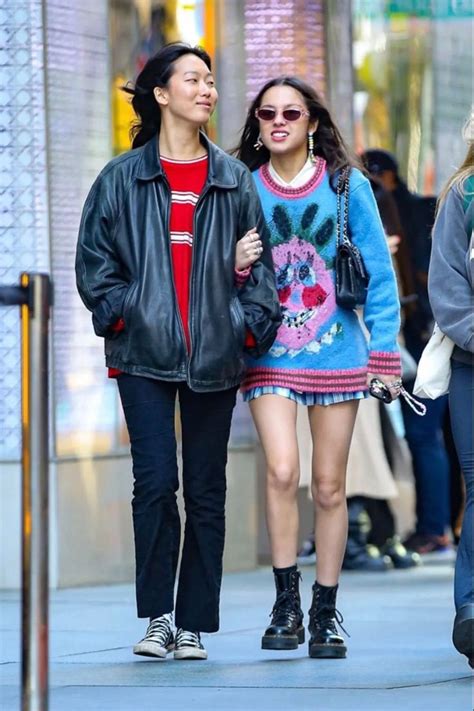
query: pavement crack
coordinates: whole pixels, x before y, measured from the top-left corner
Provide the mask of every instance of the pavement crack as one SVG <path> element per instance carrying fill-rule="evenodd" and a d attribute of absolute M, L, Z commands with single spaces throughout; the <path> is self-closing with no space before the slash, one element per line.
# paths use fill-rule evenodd
<path fill-rule="evenodd" d="M 98 653 L 105 652 L 122 650 L 130 648 L 127 646 L 121 646 L 119 647 L 107 648 L 101 649 L 97 649 L 79 652 L 60 655 L 58 658 L 64 658 L 80 656 L 85 655 Z"/>

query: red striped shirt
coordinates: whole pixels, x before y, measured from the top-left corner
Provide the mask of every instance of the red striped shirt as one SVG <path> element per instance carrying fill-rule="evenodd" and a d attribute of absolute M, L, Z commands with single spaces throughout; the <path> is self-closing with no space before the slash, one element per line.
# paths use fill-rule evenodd
<path fill-rule="evenodd" d="M 183 326 L 188 352 L 190 349 L 190 337 L 188 320 L 189 312 L 189 298 L 193 243 L 194 237 L 193 231 L 194 227 L 193 222 L 195 207 L 206 182 L 208 167 L 208 160 L 207 155 L 198 159 L 187 161 L 177 161 L 161 157 L 162 166 L 171 188 L 170 235 L 173 273 L 179 310 Z"/>

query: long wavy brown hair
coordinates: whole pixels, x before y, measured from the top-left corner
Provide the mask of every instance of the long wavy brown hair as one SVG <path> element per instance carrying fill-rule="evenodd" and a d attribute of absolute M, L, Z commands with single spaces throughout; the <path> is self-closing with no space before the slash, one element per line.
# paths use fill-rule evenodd
<path fill-rule="evenodd" d="M 268 89 L 277 86 L 287 86 L 291 87 L 300 93 L 310 115 L 310 121 L 318 121 L 318 126 L 315 134 L 314 154 L 324 158 L 331 178 L 347 165 L 363 169 L 359 160 L 346 144 L 322 97 L 307 83 L 295 76 L 282 76 L 268 81 L 259 91 L 249 108 L 239 144 L 232 152 L 238 158 L 253 171 L 270 160 L 270 151 L 263 145 L 258 151 L 254 146 L 259 135 L 259 124 L 255 114 L 256 109 L 260 107 L 262 98 Z"/>

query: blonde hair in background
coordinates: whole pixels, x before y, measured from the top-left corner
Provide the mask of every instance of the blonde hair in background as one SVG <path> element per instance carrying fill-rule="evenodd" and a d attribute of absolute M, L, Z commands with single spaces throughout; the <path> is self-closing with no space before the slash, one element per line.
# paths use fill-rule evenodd
<path fill-rule="evenodd" d="M 469 118 L 464 126 L 462 133 L 464 141 L 468 144 L 467 154 L 462 164 L 449 179 L 439 195 L 437 206 L 437 210 L 439 210 L 451 188 L 455 187 L 463 196 L 465 192 L 465 182 L 470 176 L 474 175 L 474 107 Z"/>

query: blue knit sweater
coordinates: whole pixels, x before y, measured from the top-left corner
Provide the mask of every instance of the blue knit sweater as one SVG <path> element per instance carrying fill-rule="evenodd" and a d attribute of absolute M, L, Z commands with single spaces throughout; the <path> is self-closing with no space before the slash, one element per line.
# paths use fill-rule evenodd
<path fill-rule="evenodd" d="M 270 232 L 272 251 L 283 318 L 275 343 L 267 354 L 257 360 L 249 358 L 247 375 L 242 387 L 244 391 L 257 386 L 276 385 L 304 392 L 353 392 L 366 389 L 367 373 L 399 375 L 400 361 L 397 339 L 400 324 L 398 296 L 395 277 L 381 221 L 369 181 L 356 168 L 351 171 L 349 201 L 349 231 L 351 239 L 360 249 L 369 277 L 367 300 L 363 310 L 363 319 L 368 332 L 368 342 L 356 312 L 339 307 L 335 302 L 336 196 L 330 185 L 324 162 L 321 158 L 313 177 L 300 188 L 283 187 L 272 179 L 267 164 L 253 174 Z"/>

